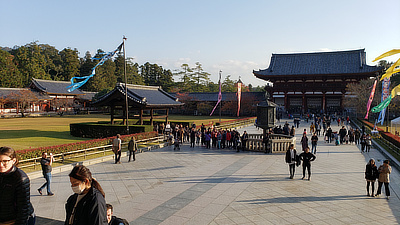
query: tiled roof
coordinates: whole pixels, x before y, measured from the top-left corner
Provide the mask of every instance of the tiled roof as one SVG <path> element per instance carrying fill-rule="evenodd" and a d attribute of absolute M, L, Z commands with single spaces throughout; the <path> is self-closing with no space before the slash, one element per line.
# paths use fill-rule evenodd
<path fill-rule="evenodd" d="M 46 100 L 51 99 L 47 94 L 41 93 L 37 91 L 33 90 L 29 88 L 0 88 L 0 98 L 5 98 L 11 94 L 12 93 L 18 93 L 20 91 L 27 90 L 31 90 L 36 96 L 39 100 Z"/>
<path fill-rule="evenodd" d="M 358 49 L 358 50 L 326 52 L 305 53 L 287 54 L 272 54 L 270 64 L 267 69 L 257 71 L 253 71 L 254 75 L 260 78 L 279 75 L 317 75 L 340 74 L 356 74 L 373 73 L 382 69 L 381 67 L 372 66 L 366 65 L 366 56 L 365 49 Z"/>
<path fill-rule="evenodd" d="M 127 84 L 128 93 L 128 97 L 129 101 L 134 103 L 143 107 L 152 108 L 169 107 L 173 107 L 182 105 L 182 103 L 178 101 L 179 100 L 161 89 L 161 87 L 155 86 L 149 86 L 135 85 Z M 125 85 L 122 83 L 118 83 L 114 89 L 95 102 L 93 103 L 96 105 L 104 105 L 113 100 L 120 101 L 121 97 L 125 98 Z"/>
<path fill-rule="evenodd" d="M 31 87 L 43 92 L 47 94 L 51 94 L 70 95 L 83 95 L 84 93 L 78 89 L 74 90 L 75 91 L 69 92 L 67 90 L 67 85 L 68 87 L 71 83 L 67 81 L 61 81 L 45 80 L 33 78 L 32 80 Z"/>
<path fill-rule="evenodd" d="M 195 92 L 193 93 L 188 93 L 188 98 L 192 99 L 194 101 L 212 102 L 216 102 L 218 99 L 218 92 Z M 254 101 L 261 101 L 265 100 L 265 93 L 263 92 L 242 92 L 242 99 L 244 98 L 245 99 L 250 96 L 254 97 Z M 222 101 L 236 101 L 237 99 L 236 92 L 222 92 Z M 172 93 L 170 94 L 177 97 L 177 93 Z"/>

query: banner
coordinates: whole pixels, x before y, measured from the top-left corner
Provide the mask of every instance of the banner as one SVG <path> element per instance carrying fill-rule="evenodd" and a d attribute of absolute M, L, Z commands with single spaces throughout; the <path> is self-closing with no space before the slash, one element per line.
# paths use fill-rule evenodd
<path fill-rule="evenodd" d="M 400 85 L 399 85 L 392 89 L 390 96 L 382 102 L 377 106 L 373 108 L 372 108 L 371 112 L 376 113 L 381 111 L 389 105 L 392 99 L 393 98 L 398 95 L 400 95 Z"/>
<path fill-rule="evenodd" d="M 216 108 L 220 103 L 222 100 L 221 84 L 221 72 L 223 71 L 220 71 L 219 84 L 219 89 L 218 100 L 215 106 L 210 114 L 211 117 Z"/>
<path fill-rule="evenodd" d="M 367 112 L 365 118 L 366 119 L 368 119 L 368 116 L 371 104 L 374 97 L 375 90 L 376 88 L 377 80 L 375 80 L 374 83 L 369 99 L 367 105 Z"/>
<path fill-rule="evenodd" d="M 390 94 L 389 90 L 390 84 L 390 79 L 388 78 L 384 78 L 384 80 L 382 82 L 382 93 L 381 102 L 382 102 L 388 98 Z M 380 112 L 379 117 L 376 123 L 382 122 L 381 123 L 382 126 L 384 121 L 385 116 L 386 108 Z"/>
<path fill-rule="evenodd" d="M 241 100 L 241 90 L 242 82 L 240 80 L 240 78 L 237 84 L 238 84 L 237 96 L 238 102 L 238 106 L 237 117 L 239 117 L 240 110 Z"/>
<path fill-rule="evenodd" d="M 104 64 L 104 62 L 113 57 L 117 52 L 121 52 L 122 47 L 123 47 L 124 43 L 121 43 L 114 51 L 107 53 L 101 53 L 105 56 L 103 56 L 99 58 L 93 58 L 95 57 L 91 58 L 95 60 L 100 60 L 92 69 L 92 71 L 90 75 L 88 76 L 79 77 L 75 77 L 71 78 L 71 85 L 68 86 L 67 89 L 68 92 L 71 92 L 77 89 L 85 84 L 89 79 L 95 75 L 95 71 L 96 67 L 97 67 Z M 76 82 L 74 81 L 77 80 L 82 80 L 78 82 Z"/>

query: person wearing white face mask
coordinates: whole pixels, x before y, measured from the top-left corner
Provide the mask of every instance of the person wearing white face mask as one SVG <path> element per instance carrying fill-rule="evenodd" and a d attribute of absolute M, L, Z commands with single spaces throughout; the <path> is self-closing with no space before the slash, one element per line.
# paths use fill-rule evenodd
<path fill-rule="evenodd" d="M 105 194 L 99 183 L 93 178 L 91 173 L 89 169 L 82 165 L 76 165 L 73 169 L 69 175 L 70 179 L 71 187 L 74 193 L 74 194 L 69 197 L 66 204 L 66 216 L 65 225 L 85 225 L 89 224 L 98 225 L 107 225 L 107 212 L 105 200 Z"/>

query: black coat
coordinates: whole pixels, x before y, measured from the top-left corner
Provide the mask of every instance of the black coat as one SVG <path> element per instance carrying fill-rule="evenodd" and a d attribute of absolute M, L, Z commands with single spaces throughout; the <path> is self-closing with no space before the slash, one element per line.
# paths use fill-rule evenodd
<path fill-rule="evenodd" d="M 379 175 L 378 170 L 376 166 L 377 165 L 371 166 L 371 164 L 367 164 L 366 166 L 365 175 L 365 179 L 370 180 L 375 180 L 377 179 Z"/>
<path fill-rule="evenodd" d="M 100 191 L 92 187 L 89 191 L 78 203 L 76 207 L 76 212 L 75 212 L 73 225 L 107 225 L 107 216 L 105 199 L 104 198 Z M 68 199 L 66 205 L 66 216 L 65 225 L 68 225 L 74 207 L 78 196 L 78 194 L 72 194 Z"/>
<path fill-rule="evenodd" d="M 291 157 L 290 150 L 288 150 L 286 151 L 285 162 L 288 163 L 297 162 L 298 164 L 298 159 L 297 152 L 294 148 L 294 157 L 296 158 L 292 159 Z"/>
<path fill-rule="evenodd" d="M 28 218 L 34 211 L 31 203 L 30 202 L 30 181 L 28 177 L 25 172 L 20 169 L 14 166 L 9 173 L 0 173 L 0 223 L 5 221 L 16 220 L 15 224 L 17 225 L 26 224 Z"/>
<path fill-rule="evenodd" d="M 310 162 L 315 160 L 316 158 L 316 156 L 310 152 L 307 153 L 305 152 L 301 153 L 299 156 L 300 160 L 304 161 L 303 162 L 303 166 L 311 164 L 310 163 Z"/>

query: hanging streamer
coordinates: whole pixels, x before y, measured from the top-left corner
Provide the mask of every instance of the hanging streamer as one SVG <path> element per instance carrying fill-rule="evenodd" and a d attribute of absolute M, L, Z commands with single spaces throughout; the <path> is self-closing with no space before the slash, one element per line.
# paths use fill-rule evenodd
<path fill-rule="evenodd" d="M 240 82 L 240 78 L 238 84 L 237 96 L 238 102 L 238 106 L 237 117 L 239 117 L 241 102 L 241 92 L 242 82 Z"/>
<path fill-rule="evenodd" d="M 218 100 L 215 106 L 210 114 L 211 117 L 213 113 L 222 100 L 221 84 L 221 72 L 223 71 L 220 71 L 219 84 L 219 89 Z"/>
<path fill-rule="evenodd" d="M 98 66 L 103 65 L 105 61 L 112 58 L 117 52 L 121 52 L 122 46 L 123 48 L 123 43 L 121 43 L 114 51 L 107 53 L 101 53 L 105 56 L 98 58 L 91 58 L 95 60 L 100 60 L 92 69 L 92 71 L 90 75 L 88 76 L 79 77 L 75 77 L 71 78 L 71 85 L 68 86 L 67 89 L 68 92 L 71 92 L 77 89 L 85 84 L 89 79 L 95 75 L 95 70 Z M 76 82 L 78 80 L 82 80 L 78 82 Z"/>
<path fill-rule="evenodd" d="M 377 80 L 375 80 L 374 83 L 369 99 L 367 105 L 367 112 L 365 118 L 366 119 L 368 119 L 368 116 L 371 104 L 374 97 L 376 87 L 377 83 Z"/>

